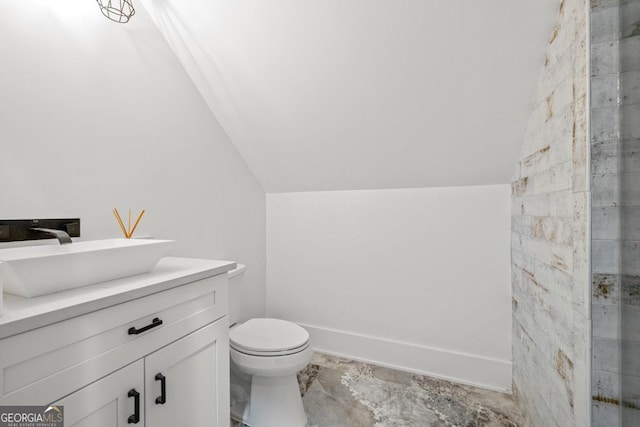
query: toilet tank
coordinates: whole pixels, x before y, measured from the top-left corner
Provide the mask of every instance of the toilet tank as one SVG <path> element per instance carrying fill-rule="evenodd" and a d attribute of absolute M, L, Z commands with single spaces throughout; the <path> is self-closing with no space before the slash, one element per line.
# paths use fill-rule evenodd
<path fill-rule="evenodd" d="M 229 284 L 229 324 L 232 325 L 241 321 L 242 315 L 242 307 L 244 283 L 244 273 L 246 266 L 238 263 L 236 268 L 227 272 Z"/>

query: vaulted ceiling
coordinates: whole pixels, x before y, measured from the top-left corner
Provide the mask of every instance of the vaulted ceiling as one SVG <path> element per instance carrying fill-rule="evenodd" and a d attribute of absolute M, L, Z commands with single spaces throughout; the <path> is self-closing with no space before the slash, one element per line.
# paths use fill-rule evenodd
<path fill-rule="evenodd" d="M 267 192 L 446 186 L 509 183 L 532 103 L 559 1 L 468 0 L 456 1 L 414 0 L 142 0 L 216 116 Z"/>

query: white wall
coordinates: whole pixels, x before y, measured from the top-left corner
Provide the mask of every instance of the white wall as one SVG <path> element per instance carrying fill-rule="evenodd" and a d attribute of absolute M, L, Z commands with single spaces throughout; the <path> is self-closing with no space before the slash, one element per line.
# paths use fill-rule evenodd
<path fill-rule="evenodd" d="M 510 189 L 508 185 L 490 186 L 267 194 L 267 315 L 299 322 L 310 329 L 316 349 L 502 390 L 511 388 L 511 301 L 509 263 Z"/>
<path fill-rule="evenodd" d="M 260 316 L 264 311 L 265 279 L 265 198 L 263 190 L 239 155 L 143 7 L 136 2 L 137 12 L 130 24 L 117 24 L 103 17 L 94 1 L 7 0 L 0 3 L 0 218 L 81 217 L 83 239 L 117 236 L 121 233 L 111 213 L 112 208 L 148 210 L 136 233 L 177 240 L 171 255 L 237 260 L 251 266 L 245 279 L 251 294 L 247 302 L 249 312 Z"/>
<path fill-rule="evenodd" d="M 559 0 L 514 1 L 346 0 L 145 0 L 155 20 L 223 126 L 268 192 L 455 186 L 508 183 L 518 148 L 514 142 L 523 135 Z"/>

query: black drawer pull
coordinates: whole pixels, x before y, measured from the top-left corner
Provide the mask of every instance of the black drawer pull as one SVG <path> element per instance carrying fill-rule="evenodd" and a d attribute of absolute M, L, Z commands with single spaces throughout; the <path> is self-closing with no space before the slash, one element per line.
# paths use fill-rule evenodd
<path fill-rule="evenodd" d="M 128 329 L 128 334 L 131 335 L 136 335 L 146 331 L 150 329 L 154 328 L 163 324 L 163 321 L 159 318 L 154 318 L 151 324 L 150 324 L 139 329 L 132 327 Z"/>
<path fill-rule="evenodd" d="M 166 378 L 163 374 L 159 373 L 158 372 L 155 376 L 155 380 L 161 382 L 161 395 L 155 399 L 155 403 L 158 404 L 165 404 L 166 402 Z"/>
<path fill-rule="evenodd" d="M 131 389 L 130 389 L 128 393 L 128 397 L 134 397 L 134 414 L 129 416 L 128 419 L 128 424 L 137 424 L 140 420 L 140 393 L 135 390 L 135 388 Z"/>

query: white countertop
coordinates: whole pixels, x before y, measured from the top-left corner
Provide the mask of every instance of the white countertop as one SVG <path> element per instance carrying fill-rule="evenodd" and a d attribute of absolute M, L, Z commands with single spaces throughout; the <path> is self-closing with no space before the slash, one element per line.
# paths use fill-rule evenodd
<path fill-rule="evenodd" d="M 166 257 L 161 259 L 154 269 L 147 273 L 125 278 L 32 298 L 26 298 L 4 293 L 3 314 L 0 318 L 0 339 L 115 305 L 226 272 L 236 267 L 236 262 L 185 258 Z"/>

